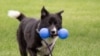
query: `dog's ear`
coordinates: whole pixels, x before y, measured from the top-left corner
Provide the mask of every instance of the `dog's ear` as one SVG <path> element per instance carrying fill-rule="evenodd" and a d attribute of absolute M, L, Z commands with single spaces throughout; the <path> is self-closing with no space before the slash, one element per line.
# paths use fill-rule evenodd
<path fill-rule="evenodd" d="M 65 11 L 63 10 L 57 13 L 57 14 L 62 20 L 62 18 L 61 14 Z"/>
<path fill-rule="evenodd" d="M 41 10 L 41 19 L 42 19 L 49 15 L 49 12 L 45 9 L 44 5 L 43 8 Z"/>
<path fill-rule="evenodd" d="M 61 14 L 65 11 L 63 10 L 59 12 L 58 11 L 57 15 L 61 16 Z"/>

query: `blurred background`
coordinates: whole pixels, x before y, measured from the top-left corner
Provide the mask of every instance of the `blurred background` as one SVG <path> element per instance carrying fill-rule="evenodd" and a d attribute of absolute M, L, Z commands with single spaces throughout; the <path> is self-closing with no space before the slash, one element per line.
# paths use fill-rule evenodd
<path fill-rule="evenodd" d="M 26 15 L 26 16 L 31 17 L 40 18 L 40 12 L 42 7 L 45 6 L 47 10 L 53 13 L 57 12 L 61 10 L 64 10 L 64 13 L 62 14 L 63 18 L 63 27 L 67 29 L 68 29 L 70 34 L 68 38 L 63 40 L 59 39 L 58 40 L 54 49 L 53 54 L 55 56 L 100 56 L 100 0 L 0 0 L 0 56 L 20 56 L 16 38 L 16 31 L 18 27 L 19 23 L 19 21 L 15 19 L 9 18 L 7 15 L 7 11 L 10 10 L 16 10 L 20 11 Z"/>

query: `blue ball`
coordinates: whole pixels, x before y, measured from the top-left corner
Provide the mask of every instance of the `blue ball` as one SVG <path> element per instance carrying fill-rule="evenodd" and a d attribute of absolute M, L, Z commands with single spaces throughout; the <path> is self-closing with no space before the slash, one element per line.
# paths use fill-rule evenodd
<path fill-rule="evenodd" d="M 59 30 L 58 33 L 59 38 L 63 39 L 67 38 L 69 34 L 67 29 L 63 28 Z"/>
<path fill-rule="evenodd" d="M 39 34 L 42 39 L 45 39 L 49 37 L 50 35 L 48 28 L 42 28 L 41 30 L 40 28 Z"/>

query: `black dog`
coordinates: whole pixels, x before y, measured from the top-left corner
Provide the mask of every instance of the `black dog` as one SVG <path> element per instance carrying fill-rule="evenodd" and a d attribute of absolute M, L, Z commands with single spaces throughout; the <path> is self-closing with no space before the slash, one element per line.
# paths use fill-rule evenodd
<path fill-rule="evenodd" d="M 27 17 L 23 14 L 18 11 L 11 10 L 8 12 L 8 16 L 16 18 L 20 21 L 20 23 L 17 33 L 17 38 L 19 46 L 19 48 L 21 56 L 27 56 L 27 52 L 28 52 L 30 56 L 39 56 L 37 55 L 44 56 L 52 56 L 51 53 L 53 50 L 55 43 L 57 39 L 57 32 L 61 27 L 62 29 L 62 18 L 61 13 L 62 15 L 63 11 L 57 12 L 59 13 L 52 14 L 50 13 L 43 7 L 41 11 L 41 19 L 39 20 L 35 20 L 37 19 Z M 46 39 L 42 40 L 44 39 L 40 39 L 42 38 L 40 37 L 38 31 L 42 28 L 48 28 L 50 32 L 50 37 Z"/>

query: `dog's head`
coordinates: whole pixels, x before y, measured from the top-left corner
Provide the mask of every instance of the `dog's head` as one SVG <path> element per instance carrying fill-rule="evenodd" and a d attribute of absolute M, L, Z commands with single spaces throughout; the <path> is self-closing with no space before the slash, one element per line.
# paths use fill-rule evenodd
<path fill-rule="evenodd" d="M 39 28 L 39 29 L 44 28 L 48 28 L 50 32 L 50 36 L 56 36 L 57 35 L 57 31 L 61 28 L 62 28 L 62 18 L 61 14 L 64 12 L 62 11 L 55 13 L 50 13 L 43 7 L 41 10 L 41 22 Z"/>

